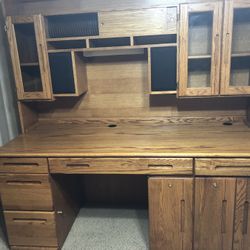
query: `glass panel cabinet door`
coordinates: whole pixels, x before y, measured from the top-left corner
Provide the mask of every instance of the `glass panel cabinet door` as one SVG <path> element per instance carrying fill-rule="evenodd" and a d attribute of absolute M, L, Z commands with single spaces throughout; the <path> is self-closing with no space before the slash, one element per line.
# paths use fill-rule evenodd
<path fill-rule="evenodd" d="M 35 16 L 21 18 L 7 17 L 7 25 L 9 42 L 14 74 L 16 83 L 18 99 L 21 100 L 32 100 L 36 99 L 40 100 L 45 99 L 52 99 L 51 82 L 48 60 L 47 50 L 42 18 L 39 14 Z"/>
<path fill-rule="evenodd" d="M 178 92 L 179 96 L 203 96 L 218 95 L 219 90 L 220 46 L 221 44 L 220 33 L 222 21 L 222 3 L 216 3 L 192 4 L 185 4 L 181 5 L 180 32 L 180 46 L 179 61 L 180 65 L 179 76 L 179 90 Z"/>
<path fill-rule="evenodd" d="M 225 6 L 225 16 L 223 38 L 222 64 L 221 83 L 221 95 L 238 95 L 250 94 L 250 2 L 242 1 L 226 1 Z"/>

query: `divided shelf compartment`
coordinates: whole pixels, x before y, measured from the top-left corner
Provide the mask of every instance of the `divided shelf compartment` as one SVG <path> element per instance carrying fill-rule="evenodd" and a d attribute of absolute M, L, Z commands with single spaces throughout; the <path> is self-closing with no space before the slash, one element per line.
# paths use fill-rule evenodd
<path fill-rule="evenodd" d="M 150 56 L 151 60 L 149 63 L 149 69 L 151 72 L 151 80 L 150 84 L 151 90 L 151 94 L 176 94 L 177 84 L 177 48 L 175 47 L 158 47 L 156 48 L 151 48 L 150 51 Z"/>
<path fill-rule="evenodd" d="M 83 13 L 81 14 L 70 14 L 64 15 L 48 16 L 45 18 L 46 24 L 47 37 L 50 38 L 77 37 L 82 36 L 95 36 L 99 35 L 98 18 L 98 14 L 96 13 Z"/>
<path fill-rule="evenodd" d="M 134 45 L 144 45 L 157 44 L 161 44 L 176 43 L 176 34 L 170 34 L 166 35 L 156 35 L 140 36 L 136 36 L 132 39 L 134 39 Z"/>
<path fill-rule="evenodd" d="M 86 40 L 82 39 L 73 39 L 75 40 L 71 40 L 53 41 L 49 41 L 47 42 L 48 48 L 48 50 L 52 50 L 69 49 L 77 49 L 86 48 Z"/>
<path fill-rule="evenodd" d="M 83 56 L 81 52 L 59 52 L 57 53 L 50 53 L 49 56 L 53 92 L 54 96 L 79 96 L 87 91 L 87 86 L 86 67 Z"/>
<path fill-rule="evenodd" d="M 91 49 L 92 48 L 109 47 L 126 46 L 130 46 L 130 37 L 115 37 L 113 38 L 105 38 L 91 39 L 89 40 Z"/>

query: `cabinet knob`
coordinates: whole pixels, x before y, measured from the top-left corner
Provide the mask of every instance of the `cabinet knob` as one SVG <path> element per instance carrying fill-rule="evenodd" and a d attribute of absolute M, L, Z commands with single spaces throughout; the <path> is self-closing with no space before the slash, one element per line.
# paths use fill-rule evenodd
<path fill-rule="evenodd" d="M 57 211 L 57 214 L 62 215 L 63 213 L 63 211 Z"/>
<path fill-rule="evenodd" d="M 215 188 L 219 187 L 218 186 L 216 182 L 215 182 L 211 185 Z"/>
<path fill-rule="evenodd" d="M 174 186 L 172 184 L 168 184 L 168 187 L 171 188 Z"/>

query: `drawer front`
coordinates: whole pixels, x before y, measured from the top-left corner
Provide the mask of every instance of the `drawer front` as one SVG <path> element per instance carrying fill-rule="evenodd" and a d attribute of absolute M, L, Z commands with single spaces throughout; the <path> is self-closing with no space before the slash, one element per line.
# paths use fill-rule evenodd
<path fill-rule="evenodd" d="M 193 170 L 193 162 L 191 158 L 184 158 L 180 159 L 174 158 L 53 158 L 49 159 L 50 173 L 87 173 L 92 174 L 96 173 L 103 174 L 109 173 L 116 174 L 192 174 Z"/>
<path fill-rule="evenodd" d="M 5 175 L 0 175 L 0 188 L 2 203 L 4 209 L 17 210 L 53 210 L 53 205 L 51 189 L 49 180 L 49 176 L 45 174 L 32 174 L 34 175 L 26 174 L 21 175 L 19 174 L 7 174 Z"/>
<path fill-rule="evenodd" d="M 24 212 L 10 211 L 4 211 L 5 220 L 8 236 L 9 242 L 11 246 L 51 246 L 55 247 L 59 244 L 57 242 L 56 229 L 55 212 L 32 212 L 28 211 Z"/>
<path fill-rule="evenodd" d="M 0 158 L 0 173 L 48 173 L 48 166 L 47 159 L 45 158 Z"/>
<path fill-rule="evenodd" d="M 222 176 L 250 176 L 250 159 L 244 158 L 232 158 L 228 159 L 224 158 L 205 158 L 203 159 L 196 159 L 195 162 L 195 174 L 198 175 L 203 175 Z"/>

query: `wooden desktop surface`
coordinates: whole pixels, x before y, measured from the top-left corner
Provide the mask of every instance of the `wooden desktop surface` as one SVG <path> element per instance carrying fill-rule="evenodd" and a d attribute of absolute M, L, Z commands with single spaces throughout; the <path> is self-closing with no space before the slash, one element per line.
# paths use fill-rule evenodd
<path fill-rule="evenodd" d="M 110 128 L 108 122 L 54 121 L 39 121 L 27 134 L 19 136 L 6 145 L 0 148 L 0 156 L 5 157 L 66 157 L 103 157 L 101 156 L 141 157 L 145 156 L 150 157 L 217 157 L 250 157 L 250 129 L 242 123 L 226 126 L 220 123 L 202 124 L 191 124 L 173 125 L 160 123 L 135 122 L 131 121 L 129 122 L 117 123 L 117 127 Z"/>

